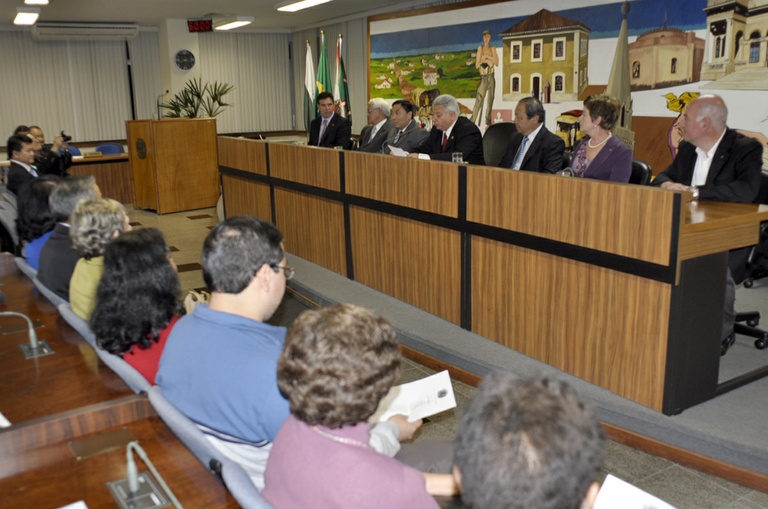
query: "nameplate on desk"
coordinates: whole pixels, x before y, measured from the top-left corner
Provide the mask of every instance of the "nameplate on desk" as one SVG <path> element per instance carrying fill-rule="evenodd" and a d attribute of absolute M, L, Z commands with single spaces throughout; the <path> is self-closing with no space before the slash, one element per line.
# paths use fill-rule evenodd
<path fill-rule="evenodd" d="M 83 158 L 87 159 L 89 158 L 100 157 L 103 155 L 102 152 L 98 151 L 96 152 L 91 152 L 85 153 L 83 154 Z"/>

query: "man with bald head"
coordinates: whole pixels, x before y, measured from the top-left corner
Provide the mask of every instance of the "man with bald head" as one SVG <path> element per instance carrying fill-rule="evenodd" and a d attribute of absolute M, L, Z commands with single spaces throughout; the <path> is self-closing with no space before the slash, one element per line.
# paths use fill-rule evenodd
<path fill-rule="evenodd" d="M 653 185 L 667 189 L 691 193 L 694 200 L 705 200 L 752 203 L 756 198 L 760 189 L 762 158 L 762 146 L 757 140 L 744 136 L 727 126 L 727 108 L 721 97 L 714 95 L 702 95 L 687 106 L 682 116 L 680 127 L 683 132 L 683 139 L 673 163 L 655 178 Z M 735 286 L 731 272 L 740 269 L 737 257 L 733 256 L 727 277 L 722 336 L 721 355 L 725 354 L 734 341 L 733 327 L 735 315 L 734 307 Z"/>

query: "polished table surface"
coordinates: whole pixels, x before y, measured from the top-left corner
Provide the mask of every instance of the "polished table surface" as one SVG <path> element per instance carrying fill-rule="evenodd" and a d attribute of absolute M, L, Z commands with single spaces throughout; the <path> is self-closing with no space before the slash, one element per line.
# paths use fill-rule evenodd
<path fill-rule="evenodd" d="M 31 360 L 25 360 L 18 345 L 28 342 L 27 330 L 22 319 L 10 317 L 0 318 L 0 404 L 0 412 L 13 424 L 121 397 L 133 393 L 119 377 L 101 362 L 91 347 L 59 316 L 58 312 L 45 298 L 37 292 L 32 282 L 18 270 L 10 254 L 5 253 L 0 256 L 0 290 L 6 295 L 6 303 L 0 307 L 0 311 L 13 311 L 25 314 L 31 319 L 43 323 L 36 330 L 39 339 L 47 341 L 56 353 Z M 6 333 L 9 329 L 18 331 Z"/>

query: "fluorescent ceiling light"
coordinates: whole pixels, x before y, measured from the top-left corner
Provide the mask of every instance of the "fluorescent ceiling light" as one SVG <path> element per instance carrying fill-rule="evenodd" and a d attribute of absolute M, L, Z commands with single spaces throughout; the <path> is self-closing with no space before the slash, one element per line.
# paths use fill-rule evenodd
<path fill-rule="evenodd" d="M 23 2 L 27 5 L 47 5 L 49 4 L 49 0 L 26 0 Z"/>
<path fill-rule="evenodd" d="M 294 12 L 316 6 L 322 4 L 332 1 L 330 0 L 300 0 L 302 1 L 287 3 L 289 4 L 279 4 L 274 7 L 279 11 L 286 12 Z"/>
<path fill-rule="evenodd" d="M 229 16 L 221 16 L 213 18 L 213 22 L 214 30 L 221 31 L 235 29 L 253 23 L 256 19 L 251 16 L 243 16 L 231 15 Z"/>
<path fill-rule="evenodd" d="M 18 7 L 16 16 L 14 20 L 14 25 L 32 25 L 36 22 L 39 17 L 40 13 L 40 8 L 32 8 Z"/>

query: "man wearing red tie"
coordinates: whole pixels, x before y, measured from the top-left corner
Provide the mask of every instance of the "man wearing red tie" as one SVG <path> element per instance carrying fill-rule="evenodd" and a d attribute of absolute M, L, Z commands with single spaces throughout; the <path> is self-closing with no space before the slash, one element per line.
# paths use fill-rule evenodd
<path fill-rule="evenodd" d="M 338 147 L 345 149 L 350 147 L 351 126 L 349 121 L 345 118 L 335 114 L 334 99 L 332 94 L 328 92 L 323 92 L 318 95 L 317 101 L 320 117 L 313 119 L 310 124 L 309 145 L 331 148 Z"/>
<path fill-rule="evenodd" d="M 460 115 L 458 101 L 451 95 L 440 95 L 434 101 L 432 107 L 432 115 L 433 127 L 428 138 L 408 156 L 413 158 L 452 161 L 452 153 L 461 152 L 464 162 L 471 164 L 484 165 L 484 160 L 482 142 L 482 136 L 477 126 L 467 118 Z"/>

